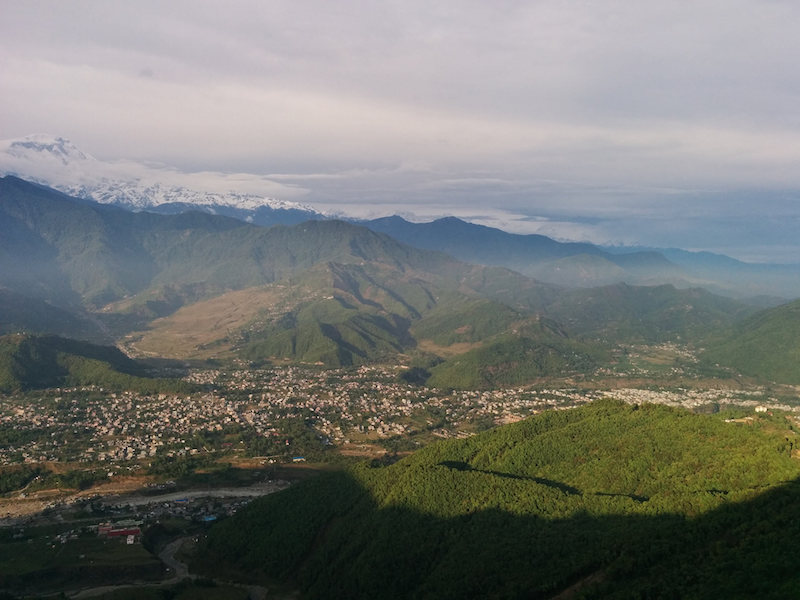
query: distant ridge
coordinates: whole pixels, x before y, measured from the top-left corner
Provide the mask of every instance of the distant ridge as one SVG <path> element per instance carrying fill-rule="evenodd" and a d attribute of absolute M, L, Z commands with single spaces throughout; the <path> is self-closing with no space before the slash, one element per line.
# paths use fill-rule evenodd
<path fill-rule="evenodd" d="M 747 300 L 759 306 L 776 305 L 786 300 L 800 297 L 800 265 L 761 265 L 745 263 L 720 255 L 653 248 L 602 248 L 589 243 L 559 242 L 542 235 L 518 235 L 448 217 L 428 223 L 411 223 L 395 215 L 369 221 L 343 217 L 419 248 L 443 251 L 465 262 L 506 267 L 545 282 L 571 287 L 595 287 L 623 282 L 635 285 L 671 284 L 680 288 L 703 287 L 713 292 Z M 187 173 L 168 168 L 130 161 L 103 162 L 83 151 L 66 138 L 45 134 L 35 134 L 21 138 L 0 141 L 0 175 L 11 175 L 59 190 L 72 196 L 118 206 L 131 210 L 144 210 L 165 214 L 199 211 L 234 218 L 257 225 L 296 224 L 306 221 L 332 218 L 307 205 L 273 198 L 268 192 L 280 185 L 261 176 L 218 173 Z"/>
<path fill-rule="evenodd" d="M 591 287 L 624 281 L 637 284 L 666 283 L 686 277 L 678 267 L 656 252 L 638 252 L 622 255 L 612 254 L 589 243 L 559 242 L 545 236 L 535 234 L 519 235 L 480 225 L 469 223 L 454 217 L 447 217 L 426 223 L 411 223 L 397 216 L 367 221 L 366 226 L 418 247 L 443 251 L 468 262 L 503 266 L 547 282 L 575 287 Z"/>
<path fill-rule="evenodd" d="M 800 265 L 765 265 L 744 263 L 728 257 L 705 252 L 690 252 L 672 249 L 644 248 L 604 248 L 587 243 L 559 242 L 542 235 L 532 234 L 521 235 L 463 221 L 455 217 L 448 217 L 425 223 L 412 223 L 397 215 L 363 222 L 366 226 L 417 247 L 442 251 L 462 260 L 479 264 L 503 266 L 545 282 L 572 287 L 595 287 L 623 282 L 636 285 L 652 285 L 671 284 L 680 288 L 703 287 L 713 292 L 743 299 L 762 296 L 758 303 L 780 303 L 781 299 L 800 297 Z"/>

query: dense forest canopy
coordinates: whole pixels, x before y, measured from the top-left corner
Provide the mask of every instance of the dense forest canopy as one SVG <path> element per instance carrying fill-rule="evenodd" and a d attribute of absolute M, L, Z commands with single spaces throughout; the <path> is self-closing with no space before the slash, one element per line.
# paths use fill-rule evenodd
<path fill-rule="evenodd" d="M 628 597 L 641 595 L 715 598 L 748 596 L 768 588 L 777 599 L 775 587 L 767 585 L 772 569 L 789 569 L 788 549 L 798 528 L 791 502 L 798 498 L 800 466 L 792 455 L 794 435 L 783 416 L 750 425 L 654 405 L 634 406 L 603 400 L 571 411 L 553 411 L 467 439 L 437 442 L 392 465 L 374 463 L 319 478 L 257 502 L 210 532 L 206 552 L 196 564 L 221 572 L 298 583 L 311 598 L 369 598 L 549 597 L 584 580 L 586 597 Z M 747 575 L 721 572 L 718 565 L 750 559 Z M 789 577 L 781 590 L 800 589 L 800 576 Z M 713 556 L 712 562 L 696 562 L 701 555 Z M 686 578 L 688 566 L 697 575 Z"/>

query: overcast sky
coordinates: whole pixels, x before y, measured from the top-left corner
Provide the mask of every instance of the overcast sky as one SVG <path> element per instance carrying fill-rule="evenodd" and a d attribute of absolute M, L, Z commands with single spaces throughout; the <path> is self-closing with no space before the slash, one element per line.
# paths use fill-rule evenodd
<path fill-rule="evenodd" d="M 773 0 L 564 1 L 353 1 L 75 1 L 0 0 L 0 139 L 41 132 L 64 136 L 98 158 L 148 160 L 187 170 L 255 173 L 280 183 L 286 199 L 367 216 L 397 213 L 418 218 L 453 214 L 517 232 L 538 232 L 562 239 L 707 249 L 750 260 L 800 261 L 800 2 Z"/>

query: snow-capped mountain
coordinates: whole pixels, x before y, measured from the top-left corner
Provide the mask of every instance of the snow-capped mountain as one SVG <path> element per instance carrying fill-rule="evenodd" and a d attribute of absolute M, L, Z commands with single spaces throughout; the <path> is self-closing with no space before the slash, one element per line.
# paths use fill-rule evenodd
<path fill-rule="evenodd" d="M 67 139 L 46 134 L 34 134 L 23 138 L 0 141 L 0 175 L 12 175 L 65 192 L 70 195 L 103 203 L 117 205 L 134 210 L 155 210 L 159 212 L 179 212 L 193 208 L 240 218 L 264 224 L 296 222 L 304 220 L 324 218 L 323 214 L 309 206 L 295 202 L 275 199 L 268 195 L 269 190 L 279 190 L 284 186 L 265 177 L 251 174 L 233 174 L 214 172 L 187 173 L 163 166 L 156 166 L 133 161 L 102 161 L 82 151 Z"/>

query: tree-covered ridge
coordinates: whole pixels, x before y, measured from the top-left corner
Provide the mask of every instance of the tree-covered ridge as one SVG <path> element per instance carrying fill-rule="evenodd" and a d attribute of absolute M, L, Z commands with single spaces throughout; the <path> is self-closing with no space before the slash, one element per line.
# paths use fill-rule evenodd
<path fill-rule="evenodd" d="M 760 312 L 733 327 L 733 331 L 718 341 L 710 343 L 703 357 L 707 360 L 731 366 L 742 373 L 760 378 L 795 384 L 800 383 L 800 300 Z"/>
<path fill-rule="evenodd" d="M 633 406 L 607 401 L 568 411 L 550 412 L 470 438 L 433 444 L 390 466 L 364 465 L 347 473 L 331 474 L 257 502 L 212 530 L 200 566 L 213 564 L 222 572 L 296 582 L 310 598 L 549 598 L 576 583 L 585 583 L 580 597 L 690 597 L 703 598 L 786 597 L 786 591 L 800 591 L 800 581 L 789 550 L 800 529 L 795 506 L 800 496 L 800 465 L 791 455 L 795 435 L 778 416 L 764 428 L 658 406 Z M 749 561 L 743 573 L 729 572 L 741 560 Z"/>
<path fill-rule="evenodd" d="M 743 318 L 755 312 L 755 308 L 710 293 L 700 288 L 680 290 L 671 285 L 651 286 L 631 286 L 624 283 L 591 289 L 568 291 L 561 295 L 558 301 L 548 305 L 545 310 L 547 315 L 571 331 L 586 337 L 614 340 L 633 340 L 647 342 L 657 342 L 680 339 L 695 342 L 722 328 L 729 326 L 736 319 Z"/>
<path fill-rule="evenodd" d="M 109 342 L 108 334 L 80 307 L 61 308 L 41 299 L 25 296 L 7 289 L 0 288 L 0 335 L 21 332 L 37 334 L 51 334 L 88 340 L 98 342 Z"/>
<path fill-rule="evenodd" d="M 90 385 L 144 391 L 176 390 L 187 387 L 179 381 L 151 378 L 141 364 L 129 358 L 115 347 L 98 345 L 54 336 L 40 336 L 13 334 L 0 337 L 0 394 L 33 389 Z"/>
<path fill-rule="evenodd" d="M 295 277 L 272 286 L 276 300 L 239 331 L 240 355 L 253 360 L 276 358 L 291 358 L 307 362 L 321 362 L 329 366 L 341 366 L 388 359 L 417 345 L 409 330 L 411 324 L 437 304 L 437 296 L 454 294 L 441 291 L 430 273 L 382 264 L 370 263 L 358 265 L 327 262 L 313 267 Z"/>
<path fill-rule="evenodd" d="M 412 331 L 417 338 L 428 340 L 439 346 L 445 347 L 461 343 L 473 343 L 483 341 L 506 331 L 514 324 L 525 319 L 524 314 L 502 303 L 488 299 L 467 297 L 456 301 L 438 304 L 412 327 Z"/>
<path fill-rule="evenodd" d="M 515 333 L 500 336 L 475 349 L 454 357 L 430 369 L 431 376 L 426 383 L 435 387 L 463 389 L 486 389 L 521 385 L 547 376 L 563 376 L 591 372 L 606 355 L 602 348 L 573 340 L 556 334 L 544 327 L 537 331 L 528 326 L 524 334 Z"/>

